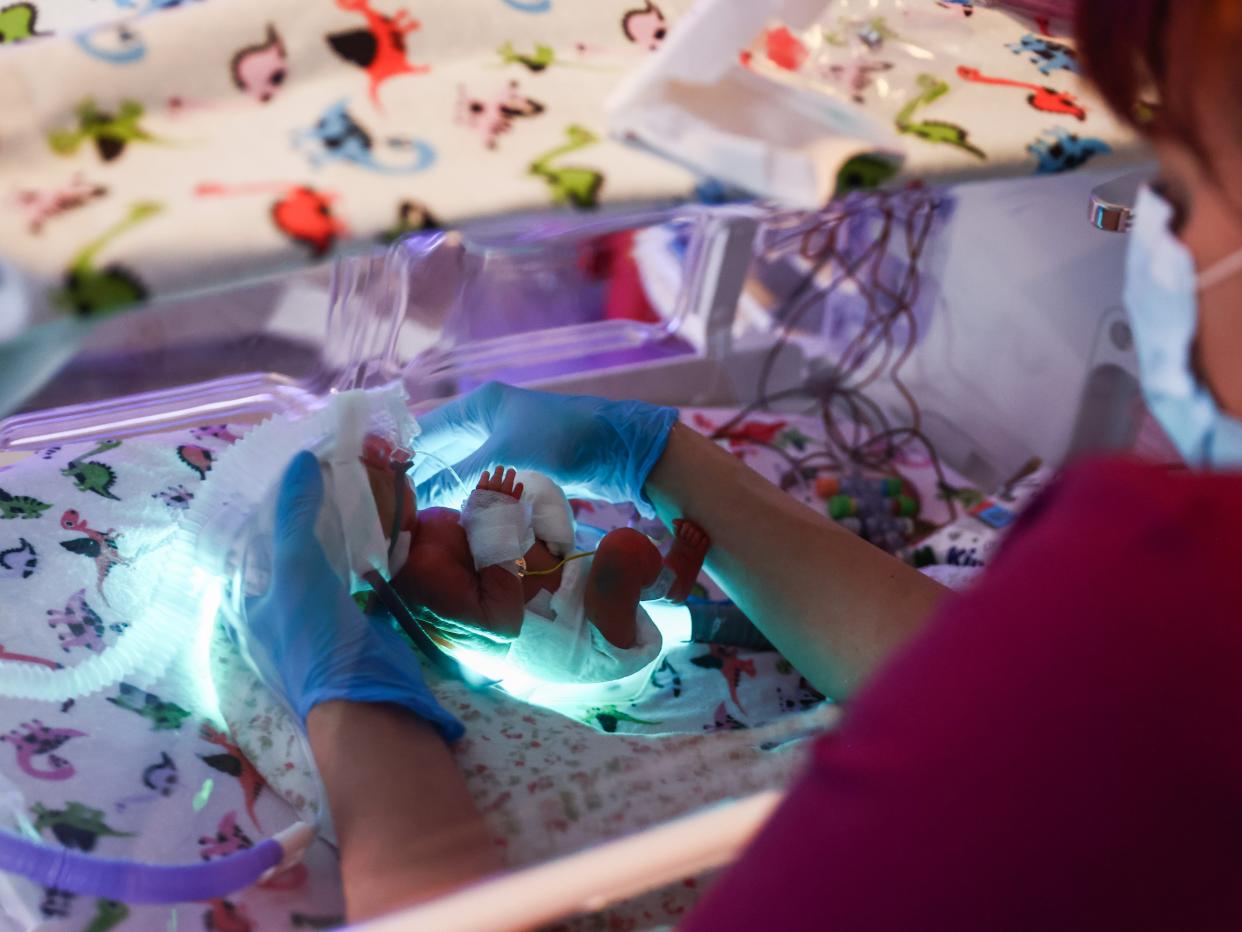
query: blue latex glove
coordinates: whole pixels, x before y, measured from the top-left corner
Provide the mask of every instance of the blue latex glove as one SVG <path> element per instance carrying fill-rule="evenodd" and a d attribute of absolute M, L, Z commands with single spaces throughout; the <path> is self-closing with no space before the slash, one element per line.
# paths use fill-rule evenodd
<path fill-rule="evenodd" d="M 304 452 L 295 457 L 286 472 L 279 492 L 273 558 L 273 579 L 267 593 L 247 608 L 244 643 L 271 686 L 280 688 L 304 726 L 309 711 L 317 704 L 330 700 L 398 704 L 435 726 L 448 742 L 461 737 L 465 728 L 438 704 L 427 687 L 413 649 L 391 625 L 366 619 L 339 578 L 332 570 L 315 534 L 315 525 L 323 500 L 323 479 L 315 456 Z"/>
<path fill-rule="evenodd" d="M 424 433 L 415 441 L 415 448 L 453 464 L 467 491 L 475 486 L 484 470 L 500 464 L 542 472 L 564 487 L 570 496 L 592 497 L 614 502 L 633 501 L 648 517 L 653 512 L 642 490 L 649 473 L 664 451 L 670 430 L 679 417 L 676 410 L 635 401 L 615 402 L 592 396 L 567 396 L 527 390 L 492 382 L 419 418 Z M 440 465 L 415 456 L 419 504 L 459 507 L 465 492 Z"/>

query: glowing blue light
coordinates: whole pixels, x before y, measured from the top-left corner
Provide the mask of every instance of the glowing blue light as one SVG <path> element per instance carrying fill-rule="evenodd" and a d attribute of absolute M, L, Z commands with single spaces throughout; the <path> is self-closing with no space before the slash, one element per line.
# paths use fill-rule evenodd
<path fill-rule="evenodd" d="M 651 670 L 660 664 L 669 650 L 691 639 L 691 614 L 685 606 L 665 603 L 644 603 L 643 607 L 662 636 L 663 646 L 658 656 L 645 666 L 624 678 L 604 684 L 555 683 L 541 680 L 518 668 L 505 657 L 498 657 L 463 648 L 455 649 L 452 654 L 458 662 L 484 677 L 497 682 L 498 688 L 526 702 L 562 711 L 586 708 L 604 702 L 615 704 L 635 700 L 649 681 Z"/>
<path fill-rule="evenodd" d="M 212 673 L 211 652 L 217 617 L 223 596 L 223 581 L 196 567 L 192 572 L 188 597 L 198 601 L 198 610 L 189 658 L 191 681 L 197 689 L 197 707 L 204 716 L 217 722 L 222 720 L 218 694 Z"/>

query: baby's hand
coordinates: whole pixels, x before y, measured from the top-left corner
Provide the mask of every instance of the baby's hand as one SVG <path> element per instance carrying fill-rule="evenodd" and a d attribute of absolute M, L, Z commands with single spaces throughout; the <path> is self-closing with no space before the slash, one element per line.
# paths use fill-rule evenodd
<path fill-rule="evenodd" d="M 519 482 L 515 484 L 516 476 L 515 470 L 511 468 L 507 470 L 502 466 L 497 466 L 491 475 L 485 470 L 478 484 L 477 489 L 482 490 L 498 492 L 508 495 L 519 501 L 524 491 L 524 484 Z"/>

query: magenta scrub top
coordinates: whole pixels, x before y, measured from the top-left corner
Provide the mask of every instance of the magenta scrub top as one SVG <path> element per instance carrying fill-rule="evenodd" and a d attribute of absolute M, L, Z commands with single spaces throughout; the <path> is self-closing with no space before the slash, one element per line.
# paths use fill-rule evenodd
<path fill-rule="evenodd" d="M 1242 475 L 1191 474 L 1108 460 L 1068 470 L 1028 511 L 974 590 L 949 599 L 918 637 L 890 661 L 851 703 L 837 733 L 821 740 L 790 795 L 739 861 L 716 881 L 684 929 L 955 930 L 1242 930 Z"/>

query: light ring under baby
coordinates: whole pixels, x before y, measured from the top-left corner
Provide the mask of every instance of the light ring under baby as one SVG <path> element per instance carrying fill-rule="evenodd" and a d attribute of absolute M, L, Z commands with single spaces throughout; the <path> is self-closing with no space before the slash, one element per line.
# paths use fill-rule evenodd
<path fill-rule="evenodd" d="M 254 885 L 279 866 L 292 864 L 313 838 L 313 829 L 300 822 L 244 851 L 210 861 L 181 865 L 156 865 L 127 860 L 107 859 L 33 841 L 0 831 L 0 870 L 25 877 L 45 888 L 111 899 L 133 904 L 173 904 L 219 898 Z"/>

